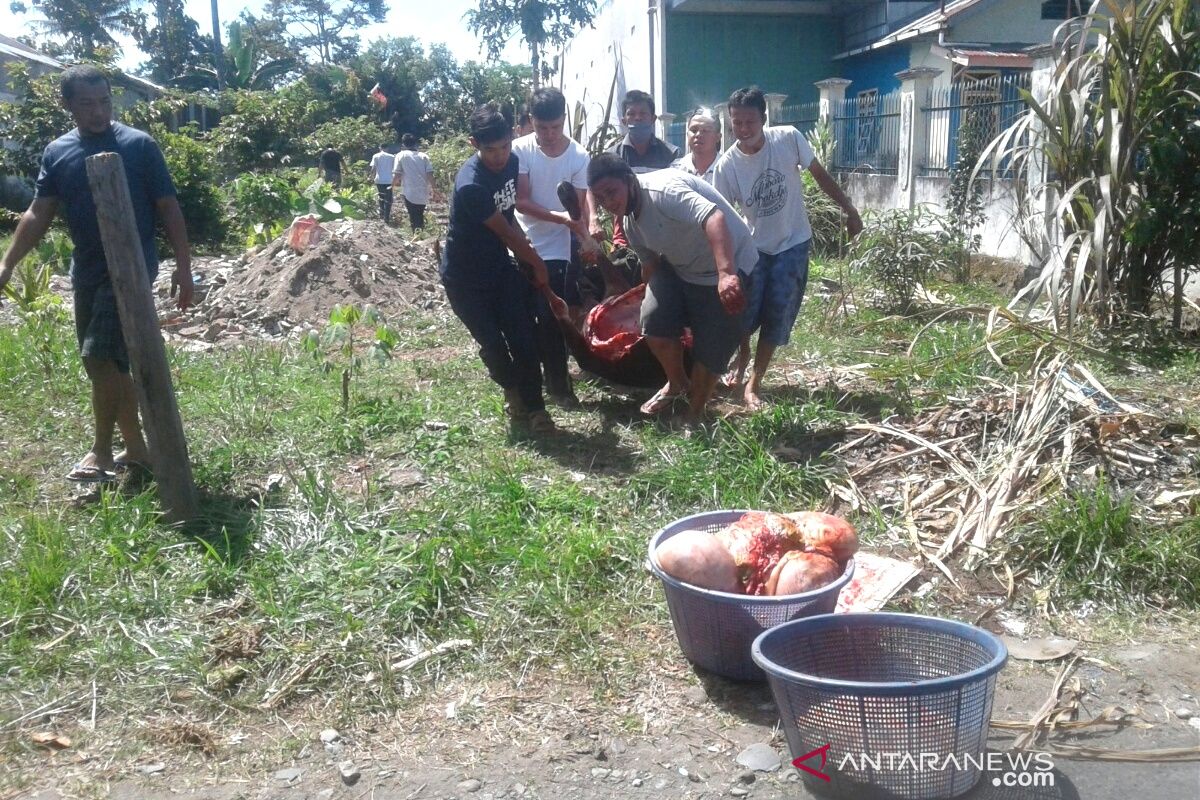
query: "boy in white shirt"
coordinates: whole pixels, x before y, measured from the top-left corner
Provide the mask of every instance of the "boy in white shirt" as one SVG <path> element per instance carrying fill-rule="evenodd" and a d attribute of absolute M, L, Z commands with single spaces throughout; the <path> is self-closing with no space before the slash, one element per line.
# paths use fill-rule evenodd
<path fill-rule="evenodd" d="M 393 200 L 392 182 L 393 178 L 394 156 L 387 149 L 388 145 L 384 143 L 379 145 L 379 151 L 373 155 L 368 168 L 368 174 L 375 182 L 379 199 L 379 210 L 381 218 L 386 224 L 390 224 L 390 217 Z"/>
<path fill-rule="evenodd" d="M 514 141 L 512 148 L 519 161 L 516 204 L 517 218 L 526 232 L 535 250 L 546 264 L 550 286 L 577 317 L 581 304 L 578 263 L 572 260 L 571 232 L 583 239 L 588 236 L 588 219 L 594 217 L 587 200 L 587 169 L 590 158 L 581 146 L 564 134 L 566 105 L 564 95 L 557 89 L 545 87 L 533 92 L 528 107 L 535 131 Z M 556 320 L 544 298 L 539 301 L 538 320 L 540 348 L 548 397 L 565 408 L 579 404 L 572 388 L 567 365 L 567 350 Z M 575 189 L 580 208 L 584 209 L 584 220 L 573 221 L 558 197 L 557 186 L 567 180 Z"/>
<path fill-rule="evenodd" d="M 724 380 L 729 386 L 741 384 L 749 358 L 749 340 L 755 330 L 759 331 L 754 364 L 743 394 L 746 405 L 754 411 L 763 407 L 760 386 L 777 346 L 787 344 L 801 304 L 807 280 L 811 228 L 804 203 L 802 179 L 798 168 L 808 169 L 822 190 L 844 210 L 851 238 L 862 230 L 862 222 L 851 200 L 818 161 L 806 139 L 792 126 L 764 127 L 766 119 L 765 94 L 755 86 L 734 91 L 728 105 L 736 144 L 723 154 L 714 168 L 714 185 L 729 202 L 740 208 L 751 230 L 760 258 L 747 307 L 747 331 L 734 367 Z"/>
<path fill-rule="evenodd" d="M 402 136 L 402 150 L 396 157 L 396 165 L 391 185 L 400 188 L 413 232 L 424 228 L 424 216 L 425 208 L 431 198 L 437 200 L 439 196 L 434 187 L 433 178 L 433 168 L 430 158 L 424 153 L 418 151 L 418 140 L 413 134 L 407 133 Z"/>

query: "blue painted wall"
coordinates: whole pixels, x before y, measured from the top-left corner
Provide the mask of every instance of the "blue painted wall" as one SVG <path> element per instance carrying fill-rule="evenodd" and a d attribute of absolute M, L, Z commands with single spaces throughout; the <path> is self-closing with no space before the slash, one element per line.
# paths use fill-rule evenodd
<path fill-rule="evenodd" d="M 669 13 L 666 18 L 666 100 L 663 109 L 675 113 L 683 113 L 701 103 L 719 103 L 725 101 L 734 89 L 755 83 L 765 91 L 786 93 L 788 105 L 818 100 L 816 81 L 836 75 L 837 63 L 832 61 L 840 38 L 840 23 L 833 17 L 799 15 Z"/>
<path fill-rule="evenodd" d="M 900 82 L 894 74 L 910 67 L 910 47 L 908 43 L 900 43 L 879 50 L 854 56 L 834 62 L 834 67 L 840 71 L 840 77 L 852 80 L 846 91 L 846 97 L 853 97 L 859 92 L 875 88 L 881 94 L 900 89 Z"/>

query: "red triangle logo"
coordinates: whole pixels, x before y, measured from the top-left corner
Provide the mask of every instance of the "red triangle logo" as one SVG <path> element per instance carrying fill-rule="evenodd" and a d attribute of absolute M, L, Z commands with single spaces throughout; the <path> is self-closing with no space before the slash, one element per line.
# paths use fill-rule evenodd
<path fill-rule="evenodd" d="M 830 748 L 830 744 L 826 744 L 821 747 L 814 750 L 806 754 L 793 759 L 792 764 L 795 768 L 802 770 L 818 778 L 827 782 L 831 781 L 830 776 L 821 771 L 826 765 L 828 758 L 828 752 Z M 816 755 L 820 755 L 820 763 L 819 768 L 815 769 L 802 762 L 804 762 Z"/>

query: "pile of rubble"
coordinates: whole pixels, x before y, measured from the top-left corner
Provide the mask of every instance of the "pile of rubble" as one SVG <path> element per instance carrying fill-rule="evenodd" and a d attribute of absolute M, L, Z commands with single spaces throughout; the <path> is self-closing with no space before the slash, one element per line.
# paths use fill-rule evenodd
<path fill-rule="evenodd" d="M 164 263 L 157 286 L 165 328 L 185 338 L 213 341 L 224 336 L 250 332 L 259 335 L 286 335 L 291 329 L 321 326 L 338 304 L 372 305 L 389 321 L 414 308 L 430 310 L 446 304 L 438 274 L 436 241 L 411 241 L 401 231 L 374 220 L 342 220 L 324 224 L 325 235 L 305 252 L 297 253 L 286 244 L 286 234 L 259 250 L 240 257 L 196 260 L 196 311 L 182 317 L 172 311 L 168 295 L 170 264 Z"/>

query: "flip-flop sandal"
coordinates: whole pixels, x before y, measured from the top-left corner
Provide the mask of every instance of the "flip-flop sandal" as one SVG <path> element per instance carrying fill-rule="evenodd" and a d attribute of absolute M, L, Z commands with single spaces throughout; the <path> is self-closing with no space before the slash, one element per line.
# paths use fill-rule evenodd
<path fill-rule="evenodd" d="M 128 471 L 132 469 L 136 469 L 148 473 L 152 473 L 151 467 L 143 462 L 118 458 L 114 460 L 115 469 L 115 473 L 120 474 Z"/>
<path fill-rule="evenodd" d="M 80 462 L 76 464 L 67 475 L 66 479 L 72 482 L 86 484 L 113 482 L 116 478 L 116 474 L 92 465 L 85 465 Z"/>
<path fill-rule="evenodd" d="M 670 407 L 677 400 L 687 398 L 687 392 L 669 393 L 664 389 L 660 389 L 645 403 L 640 406 L 640 412 L 646 415 L 654 415 Z"/>
<path fill-rule="evenodd" d="M 734 389 L 744 384 L 745 380 L 736 380 L 736 373 L 732 372 L 727 372 L 718 379 L 718 383 L 723 387 L 727 389 Z"/>

